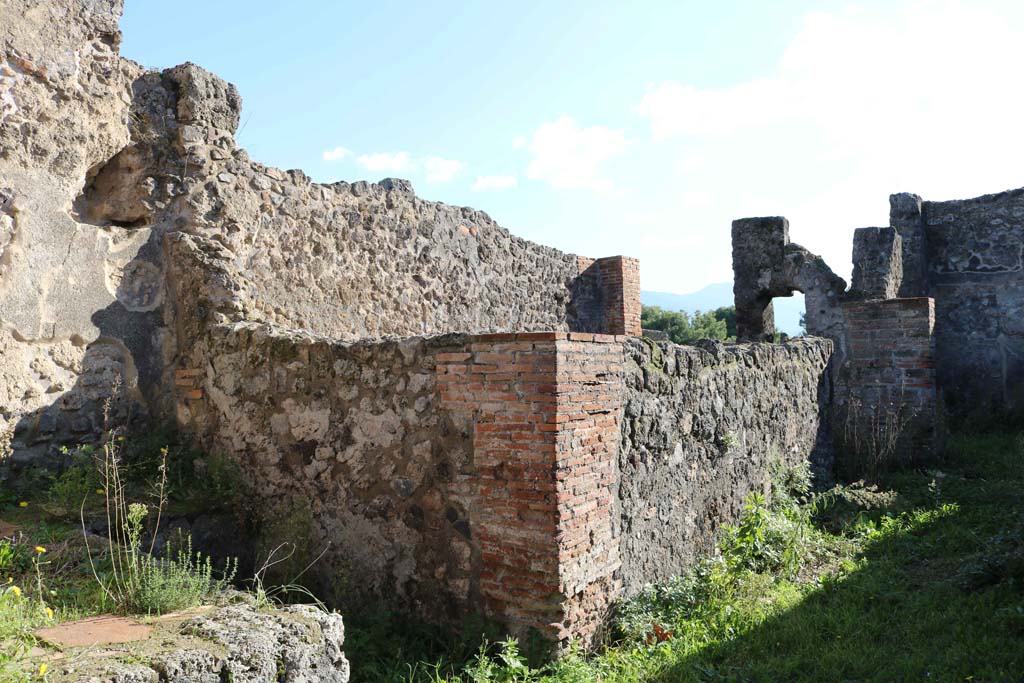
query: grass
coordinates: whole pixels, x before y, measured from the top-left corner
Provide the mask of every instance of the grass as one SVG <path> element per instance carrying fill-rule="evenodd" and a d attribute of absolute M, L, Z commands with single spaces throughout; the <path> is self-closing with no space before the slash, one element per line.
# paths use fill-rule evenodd
<path fill-rule="evenodd" d="M 594 682 L 956 681 L 1024 681 L 1024 443 L 1016 433 L 994 433 L 955 437 L 937 470 L 893 473 L 884 481 L 885 492 L 844 488 L 829 496 L 790 495 L 770 504 L 752 497 L 744 520 L 721 542 L 723 553 L 700 564 L 691 574 L 649 589 L 620 607 L 616 632 L 591 654 L 574 650 L 558 662 L 531 668 L 513 641 L 469 648 L 465 638 L 423 637 L 423 628 L 393 621 L 390 630 L 379 622 L 372 638 L 359 639 L 360 623 L 349 619 L 347 653 L 353 663 L 353 681 Z"/>
<path fill-rule="evenodd" d="M 482 621 L 467 621 L 456 636 L 393 614 L 346 615 L 346 653 L 353 665 L 352 680 L 417 683 L 562 682 L 959 681 L 1024 681 L 1024 441 L 1015 433 L 989 433 L 955 438 L 944 460 L 929 471 L 907 471 L 888 475 L 880 491 L 848 486 L 825 495 L 809 493 L 805 477 L 781 472 L 771 502 L 752 495 L 743 519 L 720 541 L 720 553 L 703 561 L 685 576 L 651 587 L 619 606 L 613 631 L 592 653 L 574 649 L 557 662 L 544 664 L 529 656 L 530 644 L 501 640 L 501 629 Z M 0 680 L 21 683 L 45 679 L 27 653 L 35 643 L 33 628 L 118 608 L 92 575 L 79 524 L 64 514 L 69 502 L 96 484 L 78 473 L 57 479 L 28 495 L 0 488 L 0 518 L 21 528 L 0 543 Z M 99 581 L 110 582 L 115 571 L 109 555 L 97 558 Z M 188 488 L 187 476 L 181 474 L 181 491 Z"/>
<path fill-rule="evenodd" d="M 16 683 L 43 679 L 37 663 L 29 661 L 30 650 L 36 643 L 32 630 L 79 617 L 94 610 L 82 611 L 82 598 L 95 598 L 99 596 L 99 588 L 91 583 L 87 568 L 80 558 L 70 558 L 66 535 L 71 529 L 40 522 L 26 525 L 34 530 L 31 536 L 21 532 L 0 540 L 0 681 Z M 38 512 L 27 507 L 3 513 L 5 518 L 32 519 Z"/>

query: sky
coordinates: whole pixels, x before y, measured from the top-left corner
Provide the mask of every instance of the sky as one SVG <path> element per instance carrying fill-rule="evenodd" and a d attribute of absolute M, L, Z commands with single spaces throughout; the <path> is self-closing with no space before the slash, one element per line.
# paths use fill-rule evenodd
<path fill-rule="evenodd" d="M 300 168 L 318 182 L 408 178 L 421 197 L 481 209 L 519 236 L 592 257 L 622 254 L 640 258 L 643 289 L 684 293 L 731 279 L 730 222 L 744 216 L 783 215 L 790 219 L 792 240 L 823 256 L 838 274 L 849 279 L 852 231 L 859 227 L 888 225 L 888 194 L 907 191 L 938 200 L 968 197 L 1024 186 L 1024 3 L 1013 1 L 718 2 L 658 1 L 377 2 L 225 0 L 126 0 L 122 54 L 150 68 L 166 68 L 191 60 L 237 85 L 244 102 L 238 141 L 258 161 L 285 169 Z"/>

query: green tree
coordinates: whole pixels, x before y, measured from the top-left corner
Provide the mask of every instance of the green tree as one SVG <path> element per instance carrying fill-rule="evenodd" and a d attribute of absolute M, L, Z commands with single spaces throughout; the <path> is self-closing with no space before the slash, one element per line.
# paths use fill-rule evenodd
<path fill-rule="evenodd" d="M 734 341 L 737 335 L 736 320 L 736 313 L 735 306 L 726 306 L 715 309 L 713 313 L 716 319 L 724 321 L 726 325 L 727 333 L 727 339 Z"/>
<path fill-rule="evenodd" d="M 735 339 L 735 307 L 722 307 L 713 311 L 703 312 L 697 311 L 691 315 L 685 311 L 667 311 L 658 307 L 644 306 L 642 310 L 642 325 L 644 329 L 660 330 L 666 332 L 674 343 L 689 344 L 704 338 L 727 340 Z"/>

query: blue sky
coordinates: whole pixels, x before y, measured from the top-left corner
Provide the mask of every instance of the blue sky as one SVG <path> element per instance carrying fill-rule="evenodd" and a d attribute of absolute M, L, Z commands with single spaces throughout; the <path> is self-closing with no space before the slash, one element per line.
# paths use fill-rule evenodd
<path fill-rule="evenodd" d="M 483 209 L 515 234 L 595 258 L 619 253 L 640 257 L 643 288 L 681 293 L 730 279 L 729 221 L 747 215 L 787 215 L 794 240 L 821 254 L 844 278 L 849 276 L 850 238 L 854 227 L 887 224 L 888 193 L 909 190 L 937 200 L 1024 186 L 1023 90 L 1018 86 L 1024 57 L 1024 4 L 1007 2 L 620 2 L 262 2 L 126 0 L 122 54 L 154 69 L 192 60 L 237 85 L 244 100 L 239 142 L 259 161 L 283 168 L 301 168 L 318 182 L 406 177 L 422 197 Z"/>

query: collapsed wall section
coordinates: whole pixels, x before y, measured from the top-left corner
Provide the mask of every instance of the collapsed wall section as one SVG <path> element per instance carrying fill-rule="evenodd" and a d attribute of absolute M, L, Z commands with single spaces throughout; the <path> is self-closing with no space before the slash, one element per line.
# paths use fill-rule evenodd
<path fill-rule="evenodd" d="M 683 572 L 698 556 L 711 550 L 722 528 L 738 519 L 748 492 L 768 490 L 771 471 L 807 462 L 826 469 L 831 463 L 830 407 L 831 389 L 828 368 L 834 345 L 827 339 L 806 338 L 779 344 L 727 344 L 705 341 L 694 347 L 646 340 L 630 340 L 625 346 L 625 391 L 622 442 L 619 454 L 622 578 L 627 593 L 637 592 L 645 583 L 666 580 Z"/>
<path fill-rule="evenodd" d="M 732 222 L 737 334 L 740 340 L 771 340 L 774 331 L 771 298 L 802 290 L 806 296 L 806 327 L 809 334 L 829 338 L 835 344 L 829 372 L 835 389 L 831 420 L 843 428 L 837 432 L 842 453 L 838 466 L 845 476 L 873 476 L 882 468 L 906 462 L 919 462 L 941 448 L 943 431 L 935 371 L 935 300 L 924 296 L 904 297 L 910 291 L 930 291 L 920 251 L 927 245 L 919 199 L 914 196 L 894 195 L 892 199 L 892 227 L 857 229 L 853 237 L 853 286 L 847 291 L 845 282 L 833 274 L 821 258 L 788 241 L 788 221 L 781 217 L 744 218 Z"/>

